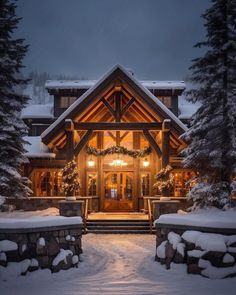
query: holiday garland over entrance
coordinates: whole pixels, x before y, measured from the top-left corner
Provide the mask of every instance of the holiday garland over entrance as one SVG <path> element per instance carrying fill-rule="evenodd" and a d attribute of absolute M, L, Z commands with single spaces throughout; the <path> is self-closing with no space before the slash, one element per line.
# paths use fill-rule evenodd
<path fill-rule="evenodd" d="M 147 147 L 146 149 L 142 150 L 130 150 L 125 147 L 121 146 L 113 146 L 106 149 L 100 150 L 99 150 L 93 147 L 87 147 L 87 152 L 89 155 L 100 156 L 104 156 L 114 154 L 121 154 L 129 156 L 135 158 L 142 158 L 148 156 L 151 152 L 151 147 Z"/>

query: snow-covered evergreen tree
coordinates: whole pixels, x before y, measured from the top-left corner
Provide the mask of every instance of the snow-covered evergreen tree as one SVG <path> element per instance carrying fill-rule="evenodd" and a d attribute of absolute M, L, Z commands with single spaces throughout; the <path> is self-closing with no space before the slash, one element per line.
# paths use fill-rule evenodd
<path fill-rule="evenodd" d="M 22 67 L 22 61 L 27 51 L 27 46 L 24 45 L 24 39 L 14 39 L 13 34 L 18 25 L 19 19 L 15 14 L 16 5 L 12 1 L 6 0 L 0 0 L 0 84 L 0 196 L 10 196 L 18 198 L 27 196 L 31 191 L 28 187 L 28 180 L 20 175 L 20 169 L 24 156 L 23 157 L 24 150 L 23 146 L 24 142 L 22 138 L 27 134 L 26 126 L 20 118 L 20 112 L 27 102 L 27 98 L 18 93 L 18 89 L 27 81 L 20 77 L 20 71 Z"/>
<path fill-rule="evenodd" d="M 236 0 L 212 0 L 212 5 L 203 15 L 207 32 L 205 41 L 195 45 L 195 47 L 202 47 L 206 48 L 206 52 L 203 57 L 194 59 L 191 67 L 192 75 L 190 80 L 195 87 L 187 92 L 187 99 L 192 102 L 200 102 L 201 106 L 193 117 L 192 126 L 184 136 L 190 143 L 184 152 L 185 156 L 184 163 L 185 167 L 189 167 L 197 170 L 199 174 L 196 180 L 196 185 L 188 195 L 194 202 L 194 207 L 216 206 L 221 208 L 228 204 L 231 191 L 230 181 L 236 170 Z"/>

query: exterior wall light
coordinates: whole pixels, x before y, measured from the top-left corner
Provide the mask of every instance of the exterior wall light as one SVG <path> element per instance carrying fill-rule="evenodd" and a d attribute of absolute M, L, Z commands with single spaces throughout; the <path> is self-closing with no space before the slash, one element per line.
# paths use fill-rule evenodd
<path fill-rule="evenodd" d="M 94 167 L 95 166 L 95 162 L 92 158 L 92 156 L 88 161 L 88 167 Z"/>
<path fill-rule="evenodd" d="M 146 157 L 143 162 L 143 166 L 145 167 L 149 167 L 150 163 Z"/>

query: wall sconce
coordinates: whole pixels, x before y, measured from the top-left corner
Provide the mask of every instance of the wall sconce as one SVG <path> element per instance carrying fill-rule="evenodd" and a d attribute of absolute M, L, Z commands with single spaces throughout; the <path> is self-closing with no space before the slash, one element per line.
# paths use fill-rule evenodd
<path fill-rule="evenodd" d="M 149 167 L 150 163 L 146 157 L 143 162 L 143 166 L 145 167 Z"/>
<path fill-rule="evenodd" d="M 88 161 L 88 167 L 94 167 L 95 166 L 95 162 L 92 158 L 91 156 L 90 159 Z"/>

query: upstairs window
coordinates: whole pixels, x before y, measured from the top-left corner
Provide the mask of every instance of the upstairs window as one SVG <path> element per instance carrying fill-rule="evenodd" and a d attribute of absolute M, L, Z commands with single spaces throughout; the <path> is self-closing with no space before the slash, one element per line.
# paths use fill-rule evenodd
<path fill-rule="evenodd" d="M 171 99 L 172 98 L 168 96 L 164 96 L 162 97 L 158 97 L 158 98 L 167 108 L 171 108 L 172 106 Z"/>
<path fill-rule="evenodd" d="M 60 108 L 67 108 L 76 101 L 77 97 L 62 96 L 61 98 L 60 96 L 60 105 L 59 103 Z"/>

